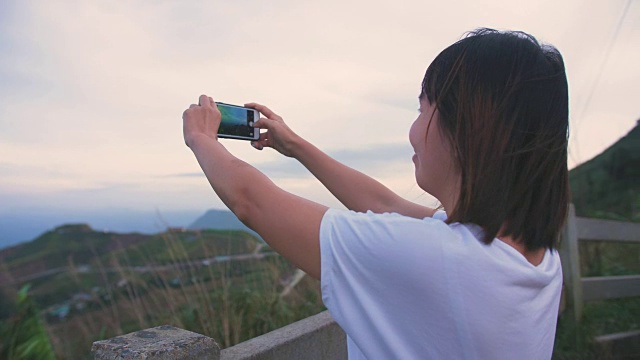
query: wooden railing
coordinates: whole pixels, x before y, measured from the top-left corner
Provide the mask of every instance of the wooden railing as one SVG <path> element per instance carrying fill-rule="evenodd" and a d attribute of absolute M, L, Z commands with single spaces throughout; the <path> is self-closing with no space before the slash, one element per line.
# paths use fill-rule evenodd
<path fill-rule="evenodd" d="M 574 208 L 572 204 L 569 211 L 568 219 L 561 238 L 560 251 L 563 269 L 567 310 L 571 310 L 577 322 L 582 319 L 583 306 L 585 302 L 619 298 L 640 296 L 640 275 L 593 277 L 582 278 L 580 270 L 580 260 L 579 243 L 585 241 L 624 242 L 634 242 L 640 245 L 640 223 L 635 223 L 576 217 Z"/>

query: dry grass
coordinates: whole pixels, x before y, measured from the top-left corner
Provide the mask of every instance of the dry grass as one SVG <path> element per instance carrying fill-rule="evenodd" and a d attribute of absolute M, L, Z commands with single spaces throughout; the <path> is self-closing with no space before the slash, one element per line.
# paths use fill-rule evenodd
<path fill-rule="evenodd" d="M 89 274 L 68 258 L 69 273 L 56 276 L 54 281 L 70 281 L 66 288 L 72 287 L 74 292 L 93 294 L 84 309 L 71 308 L 69 315 L 61 321 L 48 315 L 46 325 L 57 359 L 84 359 L 89 356 L 91 342 L 146 328 L 167 324 L 203 334 L 213 338 L 223 347 L 227 347 L 324 310 L 317 281 L 306 279 L 300 282 L 290 294 L 283 298 L 279 295 L 296 268 L 277 255 L 258 259 L 212 263 L 207 266 L 203 265 L 201 259 L 228 255 L 230 249 L 213 248 L 203 241 L 197 253 L 201 254 L 200 260 L 188 255 L 194 249 L 186 250 L 184 240 L 173 234 L 167 233 L 162 236 L 170 261 L 168 265 L 165 258 L 161 261 L 146 253 L 121 251 L 110 253 L 108 257 L 102 257 L 96 254 L 92 265 L 93 273 Z M 163 265 L 149 268 L 147 272 L 136 271 L 136 266 L 147 265 L 159 265 L 162 261 Z M 42 284 L 41 289 L 54 286 L 50 281 Z M 129 257 L 132 253 L 138 260 L 134 265 Z"/>

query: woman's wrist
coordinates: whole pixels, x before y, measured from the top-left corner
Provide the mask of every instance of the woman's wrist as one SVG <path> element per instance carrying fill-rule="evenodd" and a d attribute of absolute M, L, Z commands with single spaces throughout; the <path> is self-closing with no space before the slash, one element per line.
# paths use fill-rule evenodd
<path fill-rule="evenodd" d="M 187 139 L 186 144 L 193 152 L 200 144 L 210 142 L 217 142 L 217 136 L 213 137 L 209 135 L 202 133 L 199 133 L 188 136 Z"/>
<path fill-rule="evenodd" d="M 303 138 L 297 135 L 296 135 L 290 140 L 288 148 L 288 152 L 289 156 L 295 159 L 300 161 L 300 157 L 303 156 L 305 149 L 310 143 Z"/>

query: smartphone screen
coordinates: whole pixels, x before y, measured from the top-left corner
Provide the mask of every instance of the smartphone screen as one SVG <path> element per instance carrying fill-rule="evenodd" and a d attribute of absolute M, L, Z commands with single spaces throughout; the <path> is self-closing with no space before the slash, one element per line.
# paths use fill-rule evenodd
<path fill-rule="evenodd" d="M 221 123 L 218 132 L 218 136 L 224 138 L 228 138 L 250 140 L 257 140 L 259 137 L 259 129 L 253 127 L 253 123 L 258 119 L 257 111 L 253 109 L 224 103 L 216 103 L 218 108 L 221 113 Z"/>

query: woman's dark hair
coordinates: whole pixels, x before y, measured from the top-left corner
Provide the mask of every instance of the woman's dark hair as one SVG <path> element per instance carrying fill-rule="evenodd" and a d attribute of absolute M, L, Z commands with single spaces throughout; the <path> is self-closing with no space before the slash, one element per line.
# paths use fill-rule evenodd
<path fill-rule="evenodd" d="M 551 46 L 540 45 L 534 37 L 522 32 L 505 32 L 488 29 L 477 29 L 440 53 L 427 69 L 422 85 L 421 99 L 426 98 L 436 109 L 442 135 L 449 140 L 461 177 L 458 201 L 453 209 L 448 209 L 447 223 L 475 223 L 484 229 L 483 241 L 488 244 L 498 235 L 509 236 L 525 245 L 528 250 L 554 247 L 568 210 L 569 194 L 567 159 L 568 131 L 568 87 L 563 59 L 558 50 Z"/>

